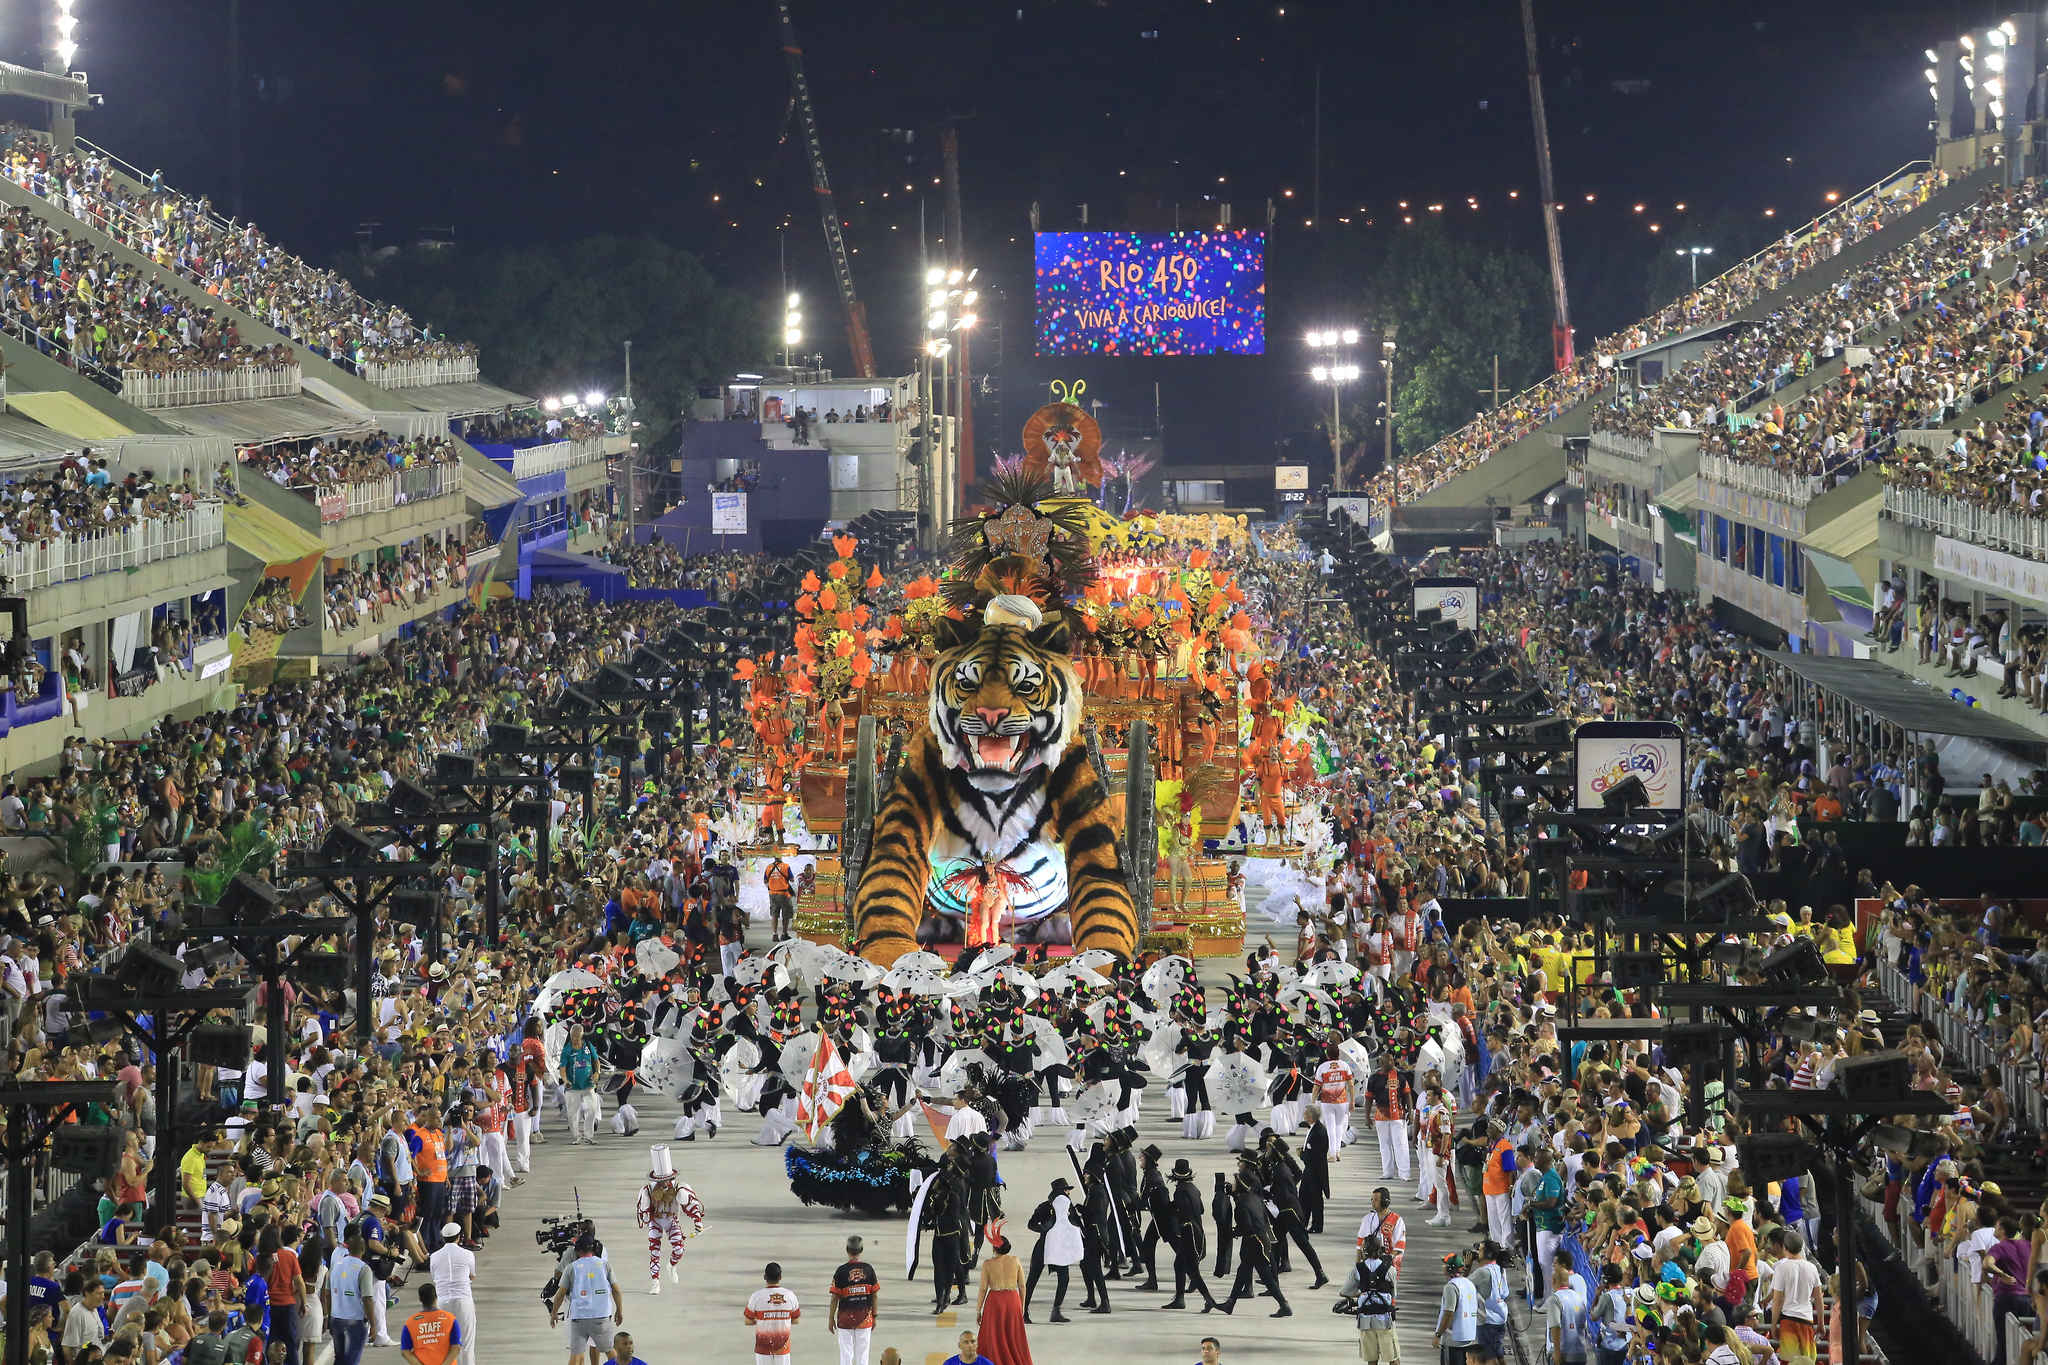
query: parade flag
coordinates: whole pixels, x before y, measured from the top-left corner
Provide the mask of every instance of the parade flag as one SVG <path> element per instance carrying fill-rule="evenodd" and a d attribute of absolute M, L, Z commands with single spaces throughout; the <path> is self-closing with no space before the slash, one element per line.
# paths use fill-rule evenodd
<path fill-rule="evenodd" d="M 949 1150 L 950 1142 L 946 1136 L 949 1120 L 947 1116 L 930 1104 L 919 1100 L 919 1107 L 941 1152 Z"/>
<path fill-rule="evenodd" d="M 798 1102 L 797 1125 L 805 1134 L 807 1141 L 815 1145 L 819 1131 L 837 1114 L 858 1087 L 829 1036 L 821 1035 L 811 1064 L 806 1071 Z"/>

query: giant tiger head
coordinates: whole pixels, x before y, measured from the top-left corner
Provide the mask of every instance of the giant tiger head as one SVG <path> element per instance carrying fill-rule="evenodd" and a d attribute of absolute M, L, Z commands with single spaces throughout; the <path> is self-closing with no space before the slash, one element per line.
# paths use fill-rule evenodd
<path fill-rule="evenodd" d="M 1035 769 L 1056 767 L 1069 743 L 1081 733 L 1082 691 L 1070 658 L 1067 627 L 1058 621 L 1032 629 L 1024 625 L 947 621 L 939 639 L 942 647 L 933 665 L 928 717 L 946 765 L 961 770 L 978 790 L 997 792 L 1012 788 Z"/>

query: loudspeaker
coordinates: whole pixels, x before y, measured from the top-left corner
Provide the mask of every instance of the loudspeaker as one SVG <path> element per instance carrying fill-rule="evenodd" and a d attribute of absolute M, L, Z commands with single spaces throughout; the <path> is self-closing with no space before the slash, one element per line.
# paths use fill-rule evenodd
<path fill-rule="evenodd" d="M 124 1139 L 124 1130 L 111 1124 L 81 1124 L 61 1124 L 52 1135 L 52 1163 L 60 1170 L 77 1174 L 88 1179 L 112 1176 L 117 1172 Z"/>
<path fill-rule="evenodd" d="M 483 870 L 490 866 L 492 847 L 491 841 L 476 839 L 458 839 L 451 842 L 450 857 L 456 865 L 473 870 Z"/>
<path fill-rule="evenodd" d="M 478 770 L 475 758 L 467 754 L 443 753 L 435 755 L 435 776 L 444 782 L 470 783 L 476 780 Z"/>
<path fill-rule="evenodd" d="M 1790 985 L 1820 984 L 1830 979 L 1815 943 L 1810 939 L 1801 938 L 1768 955 L 1761 964 L 1760 973 L 1768 981 Z"/>
<path fill-rule="evenodd" d="M 1752 1187 L 1803 1175 L 1809 1163 L 1809 1148 L 1798 1136 L 1788 1133 L 1771 1133 L 1740 1140 L 1736 1143 L 1740 1167 Z"/>
<path fill-rule="evenodd" d="M 1665 977 L 1665 963 L 1661 954 L 1654 952 L 1617 952 L 1610 959 L 1613 986 L 1623 989 L 1633 989 L 1661 984 Z"/>
<path fill-rule="evenodd" d="M 525 751 L 530 737 L 529 727 L 506 723 L 490 723 L 487 727 L 487 751 L 497 754 L 517 754 Z"/>
<path fill-rule="evenodd" d="M 343 990 L 351 984 L 354 965 L 346 954 L 329 951 L 306 954 L 291 967 L 291 975 L 303 985 L 322 990 Z"/>
<path fill-rule="evenodd" d="M 333 865 L 358 865 L 380 861 L 382 857 L 379 844 L 348 824 L 336 824 L 329 830 L 320 847 L 321 860 Z"/>
<path fill-rule="evenodd" d="M 566 791 L 588 794 L 594 789 L 595 774 L 592 768 L 586 764 L 565 765 L 558 770 L 556 776 L 557 785 Z"/>
<path fill-rule="evenodd" d="M 184 974 L 183 964 L 176 958 L 151 945 L 133 940 L 123 953 L 115 974 L 115 981 L 121 988 L 146 996 L 164 996 L 177 989 Z"/>
<path fill-rule="evenodd" d="M 552 803 L 546 800 L 522 800 L 512 801 L 509 806 L 510 822 L 516 827 L 539 829 L 548 827 L 550 823 Z"/>
<path fill-rule="evenodd" d="M 1665 1065 L 1680 1065 L 1717 1062 L 1722 1058 L 1722 1027 L 1714 1024 L 1667 1024 L 1662 1037 L 1662 1054 Z"/>
<path fill-rule="evenodd" d="M 613 735 L 606 738 L 604 745 L 604 752 L 611 757 L 627 762 L 639 756 L 640 748 L 638 739 L 630 735 Z"/>
<path fill-rule="evenodd" d="M 395 923 L 417 925 L 431 924 L 438 902 L 438 894 L 432 891 L 415 889 L 401 889 L 393 892 L 389 901 L 391 918 Z"/>
<path fill-rule="evenodd" d="M 408 779 L 399 779 L 394 785 L 387 802 L 394 812 L 404 816 L 423 817 L 432 814 L 437 805 L 437 798 L 433 793 Z"/>
<path fill-rule="evenodd" d="M 666 707 L 658 707 L 645 710 L 642 714 L 643 722 L 650 733 L 660 733 L 673 728 L 676 724 L 677 716 L 675 709 Z"/>
<path fill-rule="evenodd" d="M 189 1056 L 193 1063 L 233 1069 L 246 1068 L 251 1057 L 252 1035 L 250 1029 L 230 1024 L 205 1024 L 194 1029 L 189 1040 Z"/>
<path fill-rule="evenodd" d="M 218 908 L 229 916 L 228 922 L 263 922 L 274 914 L 280 897 L 277 889 L 246 874 L 237 874 L 222 892 Z"/>
<path fill-rule="evenodd" d="M 1838 1095 L 1850 1101 L 1902 1099 L 1911 1093 L 1912 1063 L 1902 1052 L 1890 1050 L 1853 1057 L 1840 1058 L 1835 1064 L 1834 1088 Z"/>

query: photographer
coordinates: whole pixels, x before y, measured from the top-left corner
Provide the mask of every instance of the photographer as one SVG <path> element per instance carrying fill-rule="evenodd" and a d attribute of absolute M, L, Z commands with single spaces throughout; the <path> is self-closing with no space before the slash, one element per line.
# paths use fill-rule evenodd
<path fill-rule="evenodd" d="M 1394 1322 L 1396 1308 L 1395 1267 L 1377 1234 L 1365 1237 L 1358 1248 L 1356 1261 L 1340 1292 L 1343 1298 L 1353 1302 L 1360 1336 L 1360 1360 L 1386 1365 L 1399 1365 L 1400 1350 Z"/>
<path fill-rule="evenodd" d="M 592 1365 L 598 1365 L 609 1348 L 613 1334 L 610 1325 L 623 1326 L 623 1300 L 609 1266 L 601 1258 L 596 1237 L 586 1230 L 576 1241 L 576 1258 L 570 1265 L 550 1303 L 550 1326 L 561 1320 L 564 1303 L 568 1308 L 567 1342 L 572 1365 L 587 1351 Z"/>

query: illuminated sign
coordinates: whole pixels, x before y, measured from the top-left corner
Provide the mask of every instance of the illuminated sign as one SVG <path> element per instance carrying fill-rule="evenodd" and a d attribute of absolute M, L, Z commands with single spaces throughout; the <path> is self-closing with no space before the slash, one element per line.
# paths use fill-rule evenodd
<path fill-rule="evenodd" d="M 1308 488 L 1308 466 L 1280 465 L 1275 467 L 1275 488 L 1285 490 L 1304 490 Z"/>
<path fill-rule="evenodd" d="M 1581 724 L 1574 735 L 1576 806 L 1581 811 L 1603 811 L 1604 795 L 1632 775 L 1643 779 L 1649 811 L 1675 815 L 1682 812 L 1684 797 L 1684 742 L 1682 729 L 1668 722 L 1600 722 Z"/>
<path fill-rule="evenodd" d="M 1125 355 L 1264 354 L 1264 233 L 1251 231 L 1165 233 L 1040 233 L 1035 236 L 1037 355 Z"/>
<path fill-rule="evenodd" d="M 747 495 L 742 493 L 713 492 L 712 497 L 712 530 L 714 534 L 736 534 L 743 535 L 747 533 Z"/>
<path fill-rule="evenodd" d="M 1433 607 L 1440 612 L 1442 619 L 1456 621 L 1461 628 L 1472 629 L 1478 626 L 1480 585 L 1478 580 L 1470 578 L 1423 578 L 1415 581 L 1413 588 L 1413 604 L 1416 612 Z"/>

